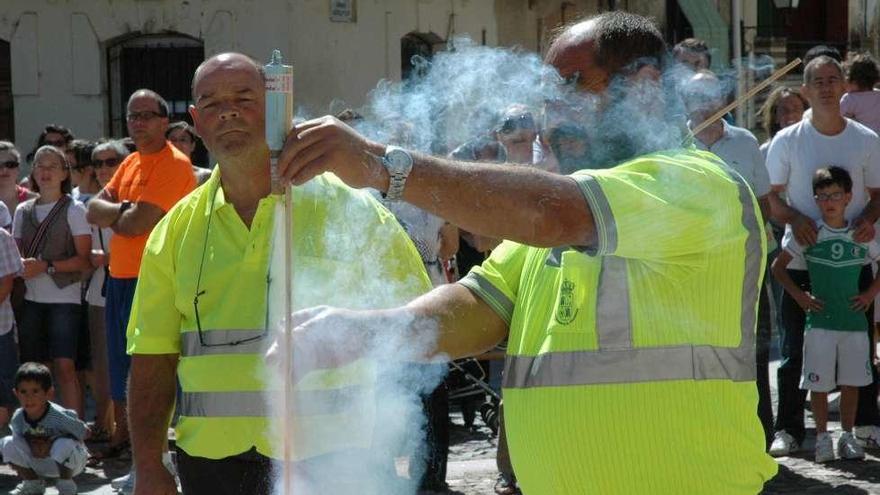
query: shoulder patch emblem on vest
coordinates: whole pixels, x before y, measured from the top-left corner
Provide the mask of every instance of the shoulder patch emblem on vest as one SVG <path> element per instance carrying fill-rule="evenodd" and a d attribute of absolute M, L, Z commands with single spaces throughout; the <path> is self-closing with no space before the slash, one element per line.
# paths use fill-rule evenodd
<path fill-rule="evenodd" d="M 560 289 L 559 303 L 556 311 L 555 318 L 557 322 L 563 325 L 568 325 L 576 318 L 578 311 L 573 305 L 573 297 L 575 286 L 574 282 L 572 282 L 566 279 L 563 279 Z"/>

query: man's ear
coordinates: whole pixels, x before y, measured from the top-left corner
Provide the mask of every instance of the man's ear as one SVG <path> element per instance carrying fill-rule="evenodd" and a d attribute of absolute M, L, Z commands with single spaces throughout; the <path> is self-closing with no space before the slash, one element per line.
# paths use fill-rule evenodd
<path fill-rule="evenodd" d="M 48 389 L 47 394 L 47 396 L 49 400 L 54 400 L 55 396 L 55 391 L 54 386 L 52 386 Z"/>

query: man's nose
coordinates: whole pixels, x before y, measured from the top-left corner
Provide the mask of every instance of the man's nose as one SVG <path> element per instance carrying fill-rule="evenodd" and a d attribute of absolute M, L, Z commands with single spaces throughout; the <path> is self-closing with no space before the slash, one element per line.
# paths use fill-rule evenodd
<path fill-rule="evenodd" d="M 220 114 L 220 119 L 223 120 L 234 119 L 239 117 L 239 110 L 237 107 L 230 105 L 226 105 L 222 110 Z"/>

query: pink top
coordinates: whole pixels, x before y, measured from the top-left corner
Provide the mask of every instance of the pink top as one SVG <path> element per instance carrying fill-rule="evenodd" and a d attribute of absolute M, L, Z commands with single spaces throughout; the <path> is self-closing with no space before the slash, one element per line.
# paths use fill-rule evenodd
<path fill-rule="evenodd" d="M 880 133 L 880 90 L 875 89 L 871 91 L 848 92 L 841 99 L 841 114 L 846 117 L 854 120 L 870 128 L 876 133 Z"/>

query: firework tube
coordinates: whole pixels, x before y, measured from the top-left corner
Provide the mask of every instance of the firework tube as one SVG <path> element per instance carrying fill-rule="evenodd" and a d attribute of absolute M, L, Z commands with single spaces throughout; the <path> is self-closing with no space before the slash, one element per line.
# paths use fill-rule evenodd
<path fill-rule="evenodd" d="M 772 74 L 772 75 L 754 87 L 741 97 L 726 106 L 717 112 L 697 126 L 690 132 L 690 136 L 695 136 L 717 121 L 729 112 L 747 101 L 759 92 L 789 72 L 802 62 L 801 58 L 797 58 L 792 61 Z"/>
<path fill-rule="evenodd" d="M 284 303 L 282 320 L 283 362 L 284 378 L 282 430 L 283 452 L 283 488 L 281 493 L 288 495 L 292 494 L 292 429 L 290 425 L 292 410 L 292 329 L 291 316 L 293 312 L 293 202 L 291 185 L 283 188 L 283 211 L 282 232 L 276 232 L 276 237 L 281 236 L 280 248 L 284 251 Z M 270 63 L 264 67 L 265 72 L 266 106 L 265 125 L 266 139 L 270 153 L 272 189 L 277 192 L 281 189 L 277 163 L 286 138 L 292 126 L 293 110 L 293 68 L 289 65 L 283 65 L 280 49 L 273 51 Z"/>

